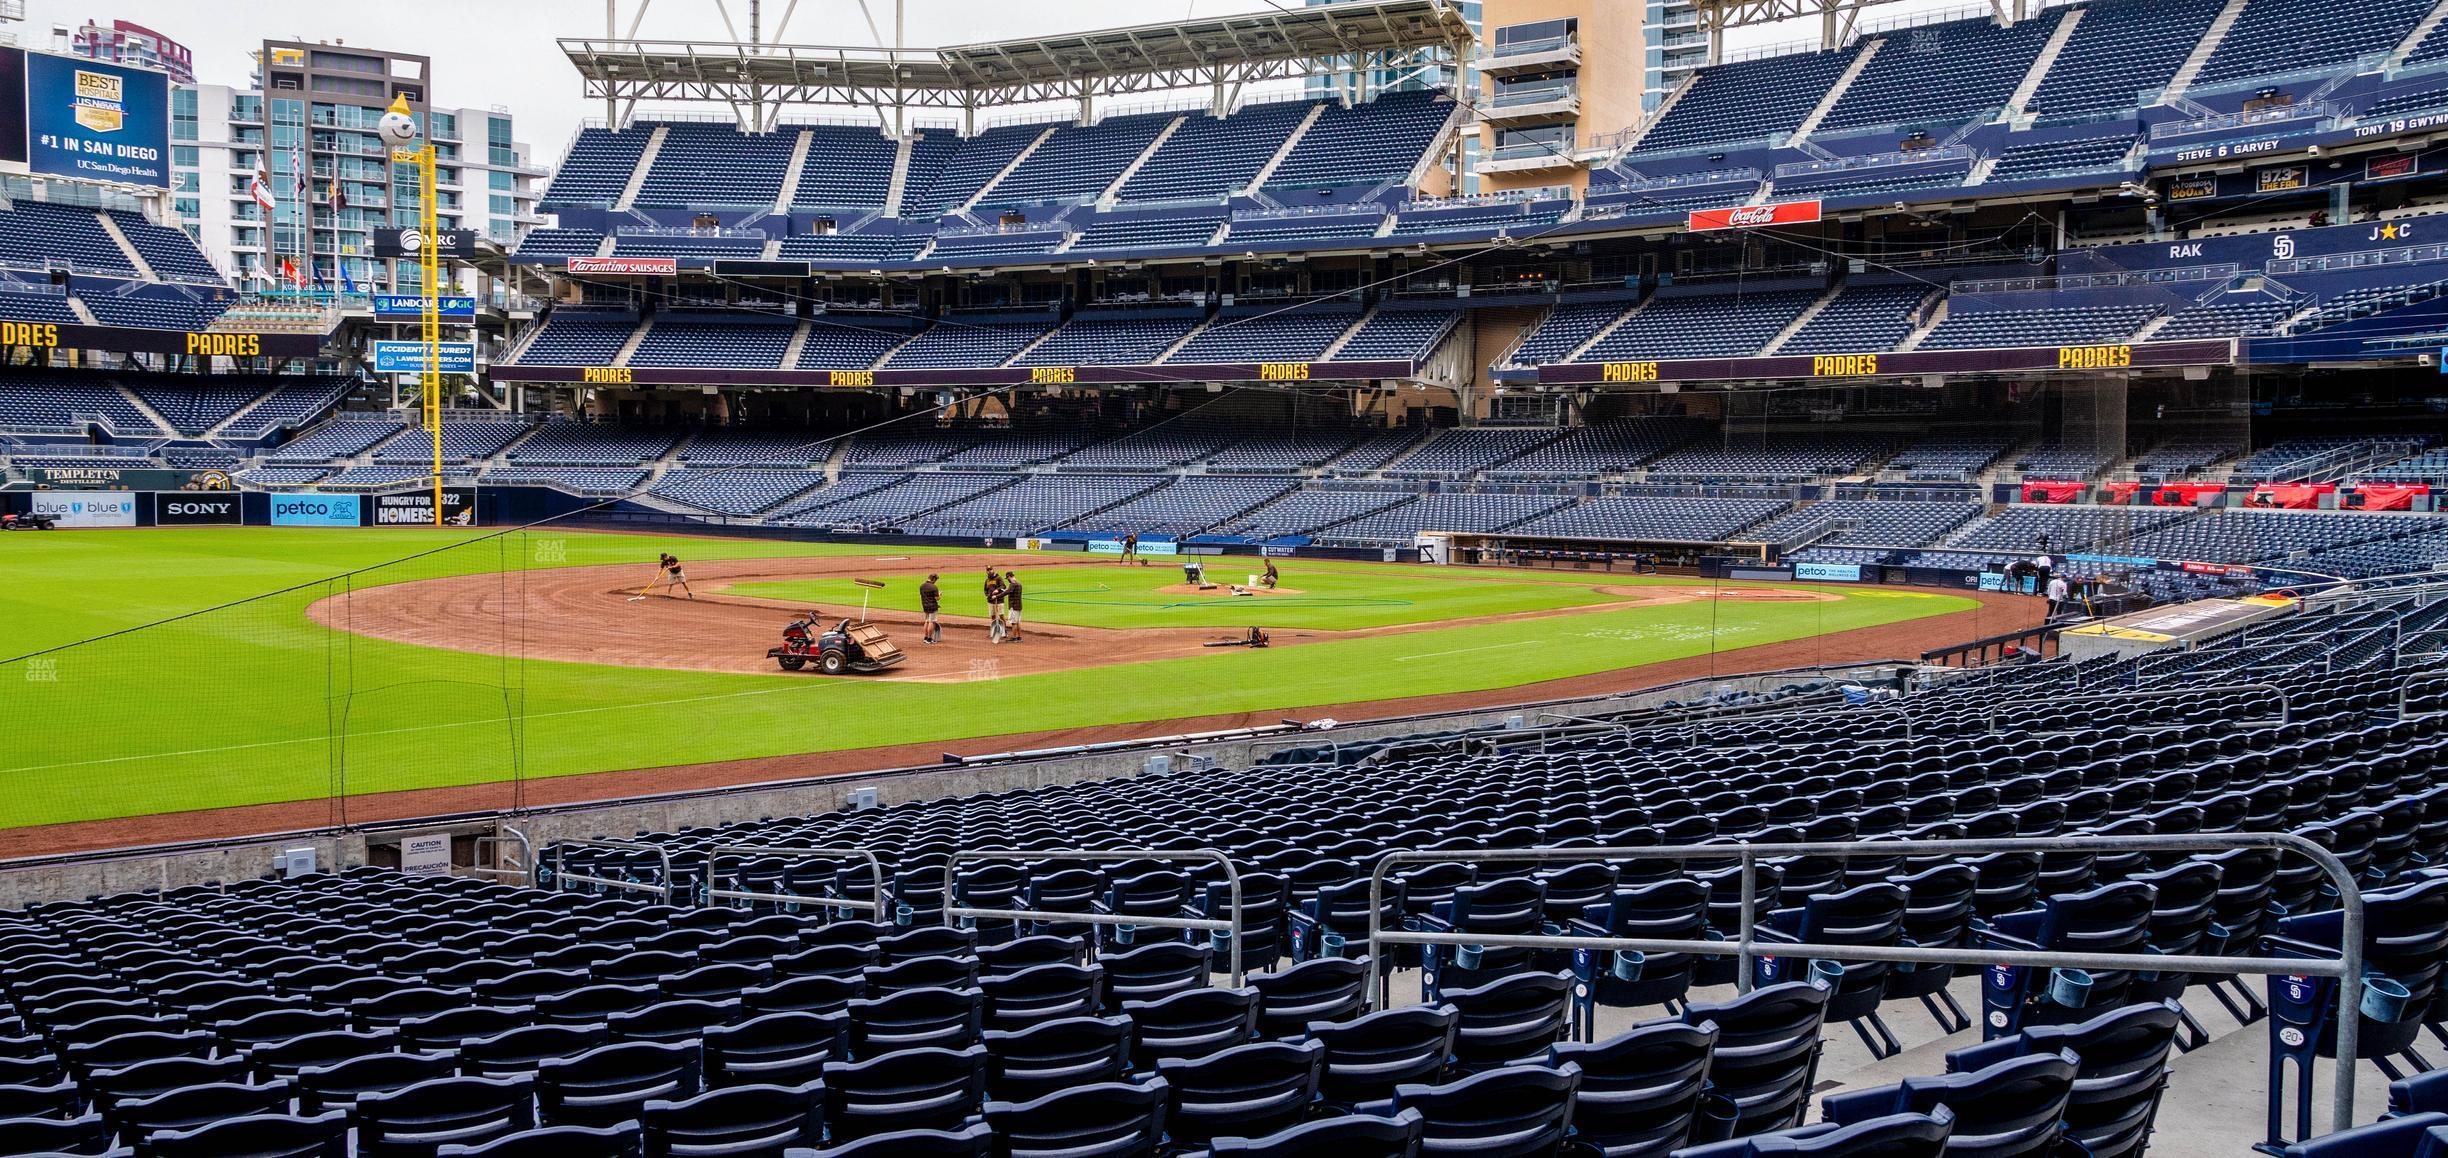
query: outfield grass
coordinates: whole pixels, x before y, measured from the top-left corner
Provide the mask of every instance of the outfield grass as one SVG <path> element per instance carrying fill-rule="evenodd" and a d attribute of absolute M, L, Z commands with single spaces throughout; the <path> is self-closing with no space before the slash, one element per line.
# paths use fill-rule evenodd
<path fill-rule="evenodd" d="M 1146 566 L 1078 565 L 1019 571 L 1024 584 L 1025 614 L 1030 621 L 1102 628 L 1245 627 L 1255 620 L 1279 629 L 1339 630 L 1430 622 L 1600 604 L 1622 599 L 1594 590 L 1595 577 L 1507 572 L 1501 577 L 1475 571 L 1441 573 L 1424 569 L 1302 560 L 1283 573 L 1282 585 L 1299 594 L 1240 597 L 1160 593 L 1184 582 L 1180 567 L 1169 561 Z M 863 592 L 849 577 L 734 584 L 728 591 L 754 597 L 857 607 L 863 593 L 872 594 L 875 606 L 913 613 L 918 611 L 917 577 L 892 576 L 881 591 Z M 948 564 L 941 581 L 947 613 L 984 615 L 983 572 Z M 1208 578 L 1217 583 L 1241 583 L 1262 564 L 1243 558 L 1209 560 Z"/>
<path fill-rule="evenodd" d="M 1606 611 L 953 684 L 663 671 L 519 659 L 410 646 L 323 628 L 304 616 L 308 604 L 345 588 L 500 570 L 500 603 L 515 606 L 522 569 L 639 561 L 673 538 L 552 532 L 497 538 L 333 581 L 328 577 L 427 547 L 471 540 L 469 532 L 272 529 L 183 529 L 12 535 L 1 541 L 13 582 L 0 589 L 0 655 L 15 655 L 287 585 L 311 585 L 0 668 L 11 706 L 9 741 L 0 747 L 0 827 L 360 793 L 798 753 L 1507 687 L 1750 646 L 1964 610 L 1969 600 L 1926 591 L 1840 590 L 1837 602 L 1686 604 Z M 690 559 L 875 554 L 876 548 L 688 538 L 674 548 Z M 1490 582 L 1523 598 L 1598 599 L 1551 576 Z M 1471 580 L 1421 578 L 1422 598 L 1483 599 Z M 1344 582 L 1345 568 L 1298 561 L 1288 582 Z M 1033 618 L 1055 612 L 1032 594 Z"/>

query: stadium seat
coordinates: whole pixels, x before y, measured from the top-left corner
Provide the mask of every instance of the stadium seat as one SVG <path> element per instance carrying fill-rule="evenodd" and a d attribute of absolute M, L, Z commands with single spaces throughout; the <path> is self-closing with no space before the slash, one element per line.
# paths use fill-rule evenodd
<path fill-rule="evenodd" d="M 683 1099 L 653 1099 L 644 1103 L 640 1120 L 649 1152 L 673 1157 L 775 1153 L 790 1145 L 819 1143 L 824 1139 L 821 1118 L 823 1093 L 821 1081 L 798 1086 L 742 1085 L 718 1089 Z"/>
<path fill-rule="evenodd" d="M 1128 1017 L 1111 1016 L 1063 1018 L 1043 1021 L 1015 1031 L 987 1031 L 982 1038 L 989 1055 L 988 1092 L 996 1100 L 1021 1103 L 1075 1085 L 1123 1080 L 1129 1068 L 1133 1023 Z"/>
<path fill-rule="evenodd" d="M 1261 1042 L 1239 1046 L 1195 1059 L 1169 1059 L 1159 1063 L 1158 1073 L 1169 1088 L 1164 1123 L 1174 1146 L 1189 1146 L 1224 1136 L 1255 1137 L 1298 1125 L 1318 1101 L 1326 1048 L 1325 1043 L 1312 1039 L 1301 1043 Z"/>
<path fill-rule="evenodd" d="M 932 1047 L 918 1047 L 887 1053 L 863 1061 L 827 1063 L 823 1069 L 824 1119 L 829 1139 L 836 1143 L 907 1130 L 957 1130 L 984 1109 L 987 1057 L 984 1045 L 973 1045 L 958 1051 Z"/>
<path fill-rule="evenodd" d="M 1575 1099 L 1581 1077 L 1578 1066 L 1568 1063 L 1554 1069 L 1537 1066 L 1502 1067 L 1442 1085 L 1399 1085 L 1390 1099 L 1363 1105 L 1358 1112 L 1386 1118 L 1413 1109 L 1422 1114 L 1424 1150 L 1482 1154 L 1497 1158 L 1525 1158 L 1552 1153 L 1571 1136 Z"/>

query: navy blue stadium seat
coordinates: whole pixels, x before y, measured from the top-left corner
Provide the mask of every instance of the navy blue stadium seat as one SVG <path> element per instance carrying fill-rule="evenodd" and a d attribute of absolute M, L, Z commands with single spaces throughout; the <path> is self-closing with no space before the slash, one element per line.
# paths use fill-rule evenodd
<path fill-rule="evenodd" d="M 1318 1101 L 1326 1051 L 1325 1043 L 1313 1039 L 1302 1043 L 1257 1042 L 1195 1059 L 1170 1059 L 1159 1063 L 1158 1072 L 1170 1088 L 1165 1124 L 1174 1145 L 1187 1146 L 1222 1136 L 1254 1136 L 1273 1133 L 1300 1123 Z"/>
<path fill-rule="evenodd" d="M 1402 1085 L 1388 1099 L 1361 1106 L 1359 1112 L 1387 1118 L 1408 1109 L 1422 1114 L 1424 1149 L 1429 1152 L 1469 1153 L 1494 1158 L 1530 1158 L 1552 1154 L 1571 1135 L 1575 1098 L 1582 1074 L 1578 1067 L 1569 1063 L 1554 1069 L 1535 1066 L 1503 1067 L 1438 1086 Z"/>
<path fill-rule="evenodd" d="M 820 1149 L 793 1148 L 785 1151 L 785 1158 L 990 1158 L 994 1151 L 995 1136 L 992 1128 L 981 1122 L 959 1130 L 910 1130 L 872 1135 Z"/>
<path fill-rule="evenodd" d="M 1416 1158 L 1421 1152 L 1425 1120 L 1418 1110 L 1404 1110 L 1390 1117 L 1352 1116 L 1329 1118 L 1257 1138 L 1224 1137 L 1211 1140 L 1208 1149 L 1184 1157 L 1229 1156 L 1244 1158 Z"/>
<path fill-rule="evenodd" d="M 820 1081 L 796 1086 L 762 1085 L 731 1086 L 682 1099 L 655 1099 L 644 1102 L 640 1118 L 649 1152 L 671 1158 L 706 1158 L 717 1155 L 772 1155 L 791 1145 L 822 1143 L 823 1086 Z"/>
<path fill-rule="evenodd" d="M 824 1119 L 831 1140 L 837 1143 L 874 1135 L 909 1130 L 957 1130 L 983 1109 L 986 1092 L 987 1052 L 981 1044 L 957 1051 L 931 1047 L 905 1049 L 864 1061 L 828 1063 L 823 1069 Z"/>
<path fill-rule="evenodd" d="M 1164 1141 L 1164 1118 L 1169 1089 L 1161 1076 L 1143 1083 L 1108 1083 L 1081 1085 L 1023 1103 L 991 1102 L 984 1107 L 985 1122 L 996 1131 L 998 1152 L 1016 1158 L 1135 1158 L 1157 1154 Z"/>
<path fill-rule="evenodd" d="M 1570 1063 L 1581 1068 L 1582 1080 L 1576 1097 L 1575 1128 L 1577 1144 L 1594 1149 L 1600 1158 L 1646 1158 L 1686 1145 L 1705 1090 L 1718 1031 L 1714 1023 L 1661 1022 L 1640 1026 L 1601 1043 L 1565 1042 L 1551 1048 L 1545 1062 L 1553 1068 Z"/>
<path fill-rule="evenodd" d="M 1758 1158 L 1769 1155 L 1808 1155 L 1814 1158 L 1938 1158 L 1946 1152 L 1954 1122 L 1952 1111 L 1943 1107 L 1926 1114 L 1913 1113 L 1888 1116 L 1843 1126 L 1823 1124 L 1709 1144 L 1673 1151 L 1674 1158 Z"/>
<path fill-rule="evenodd" d="M 542 1153 L 571 1158 L 645 1158 L 644 1136 L 637 1122 L 623 1122 L 603 1127 L 551 1126 L 519 1131 L 483 1143 L 442 1145 L 435 1152 L 437 1158 L 507 1158 Z"/>
<path fill-rule="evenodd" d="M 144 1139 L 143 1152 L 163 1158 L 344 1158 L 348 1154 L 349 1116 L 344 1110 L 334 1109 L 310 1115 L 267 1114 L 233 1117 L 190 1130 L 166 1130 L 153 1133 Z"/>

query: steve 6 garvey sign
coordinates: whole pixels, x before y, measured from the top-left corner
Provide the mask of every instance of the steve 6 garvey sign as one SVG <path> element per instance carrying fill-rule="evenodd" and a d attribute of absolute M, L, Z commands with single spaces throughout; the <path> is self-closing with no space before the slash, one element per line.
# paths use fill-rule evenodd
<path fill-rule="evenodd" d="M 1822 218 L 1821 201 L 1811 200 L 1690 211 L 1686 228 L 1693 232 L 1765 227 L 1816 222 Z"/>

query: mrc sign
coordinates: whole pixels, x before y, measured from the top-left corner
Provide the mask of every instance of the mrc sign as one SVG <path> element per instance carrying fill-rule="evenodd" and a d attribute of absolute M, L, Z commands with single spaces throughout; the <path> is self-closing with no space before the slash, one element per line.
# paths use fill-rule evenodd
<path fill-rule="evenodd" d="M 1822 201 L 1806 200 L 1689 211 L 1686 229 L 1697 232 L 1760 228 L 1818 222 L 1822 219 Z"/>

